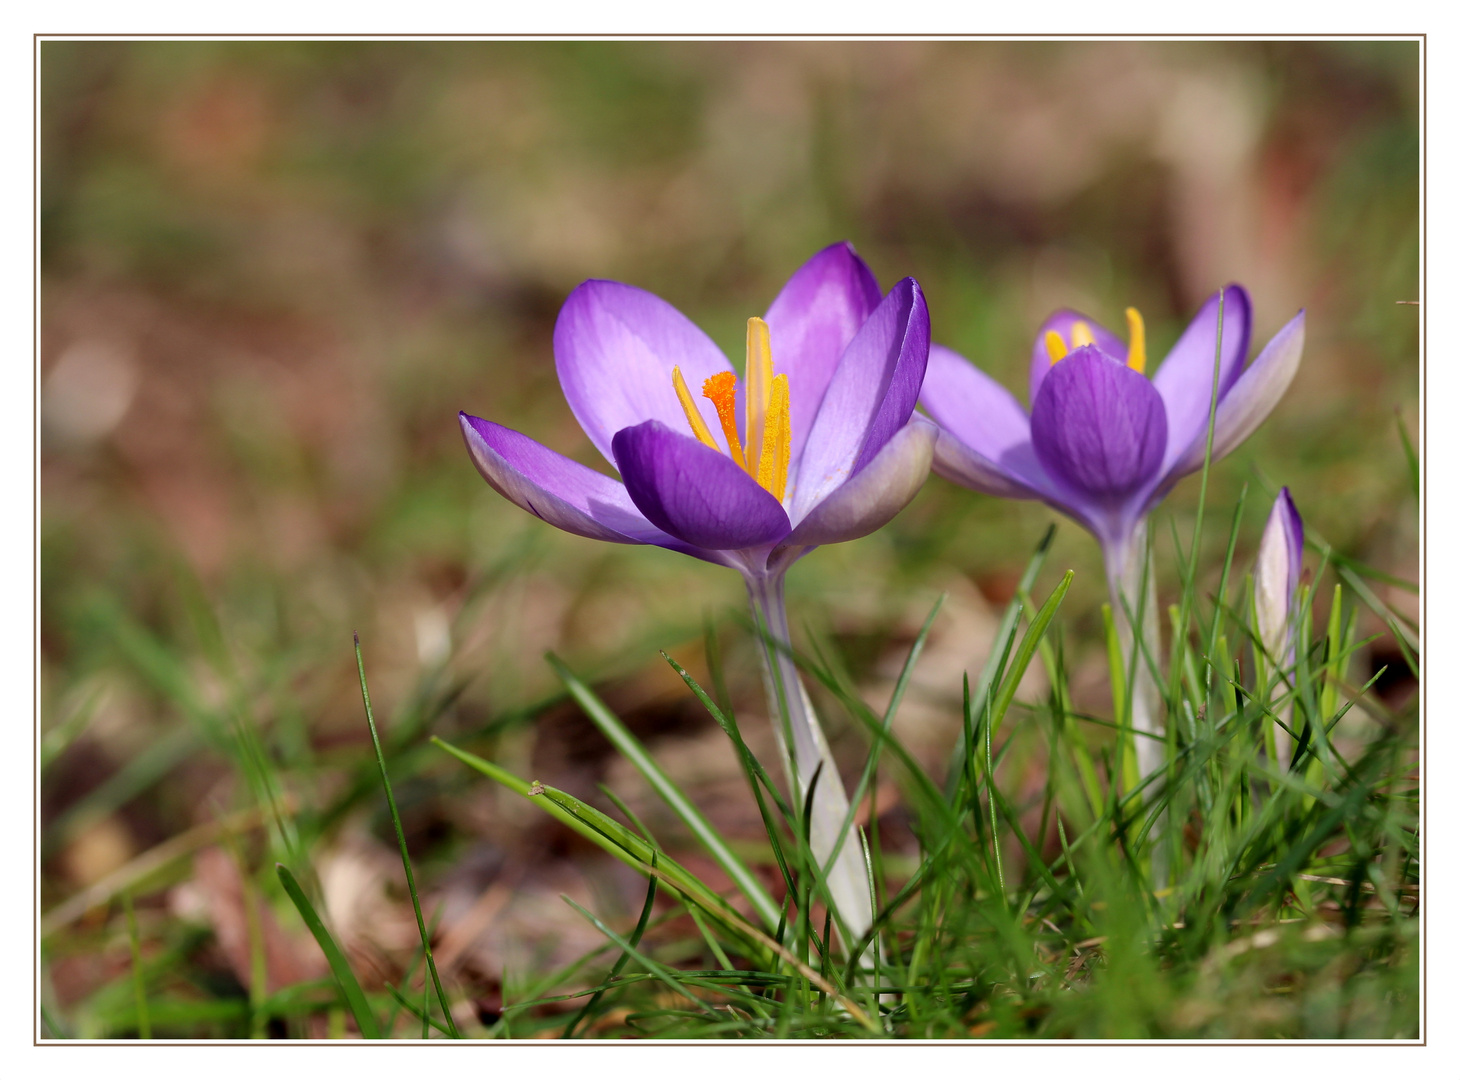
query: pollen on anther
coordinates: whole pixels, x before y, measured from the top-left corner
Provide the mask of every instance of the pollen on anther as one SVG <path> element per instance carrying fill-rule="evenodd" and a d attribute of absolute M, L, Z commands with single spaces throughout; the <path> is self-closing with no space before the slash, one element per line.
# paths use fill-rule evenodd
<path fill-rule="evenodd" d="M 732 457 L 743 468 L 747 467 L 739 437 L 735 411 L 737 380 L 733 372 L 725 370 L 704 380 L 701 394 L 714 405 Z"/>
<path fill-rule="evenodd" d="M 1067 355 L 1069 350 L 1063 338 L 1058 331 L 1052 329 L 1047 331 L 1044 336 L 1044 342 L 1051 364 L 1056 363 Z"/>

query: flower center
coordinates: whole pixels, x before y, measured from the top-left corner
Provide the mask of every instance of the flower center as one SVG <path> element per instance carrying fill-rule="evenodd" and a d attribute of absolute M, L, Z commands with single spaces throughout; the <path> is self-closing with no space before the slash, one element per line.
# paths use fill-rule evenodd
<path fill-rule="evenodd" d="M 1076 321 L 1070 329 L 1070 341 L 1068 345 L 1057 330 L 1046 331 L 1045 344 L 1052 365 L 1067 356 L 1071 349 L 1094 344 L 1093 334 L 1088 324 L 1083 321 Z M 1143 319 L 1137 308 L 1129 307 L 1125 311 L 1129 333 L 1129 346 L 1126 365 L 1137 372 L 1144 373 L 1146 362 L 1145 331 Z"/>
<path fill-rule="evenodd" d="M 732 459 L 779 501 L 784 499 L 790 456 L 789 384 L 786 373 L 773 375 L 768 325 L 760 317 L 748 319 L 746 366 L 746 446 L 741 447 L 735 410 L 737 380 L 733 371 L 720 372 L 703 381 L 702 393 L 715 407 Z M 704 420 L 678 366 L 673 367 L 674 389 L 694 436 L 711 449 L 720 449 Z"/>

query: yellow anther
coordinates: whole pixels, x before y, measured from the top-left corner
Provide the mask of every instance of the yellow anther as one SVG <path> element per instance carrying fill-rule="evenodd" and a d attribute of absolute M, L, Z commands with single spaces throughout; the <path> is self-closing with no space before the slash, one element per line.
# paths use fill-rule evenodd
<path fill-rule="evenodd" d="M 747 443 L 743 448 L 739 438 L 736 415 L 736 377 L 733 371 L 721 372 L 704 380 L 701 393 L 714 404 L 732 459 L 779 501 L 784 499 L 788 478 L 791 438 L 788 375 L 772 373 L 768 326 L 761 319 L 751 318 L 747 330 L 746 411 Z M 696 439 L 710 448 L 720 450 L 690 392 L 678 365 L 673 368 L 674 390 Z"/>
<path fill-rule="evenodd" d="M 1046 350 L 1049 356 L 1051 365 L 1064 358 L 1069 351 L 1064 340 L 1058 331 L 1052 329 L 1045 332 L 1044 338 Z"/>
<path fill-rule="evenodd" d="M 757 482 L 779 500 L 783 498 L 787 479 L 790 451 L 789 398 L 788 377 L 783 373 L 772 378 L 769 406 L 765 418 L 765 442 L 758 460 Z"/>
<path fill-rule="evenodd" d="M 761 318 L 751 317 L 747 325 L 746 371 L 746 440 L 745 451 L 747 462 L 758 462 L 762 454 L 767 427 L 766 422 L 771 396 L 772 359 L 768 325 Z"/>
<path fill-rule="evenodd" d="M 1127 366 L 1140 373 L 1144 373 L 1146 362 L 1145 329 L 1143 319 L 1138 310 L 1133 307 L 1128 307 L 1125 312 L 1129 333 L 1129 344 Z"/>
<path fill-rule="evenodd" d="M 676 365 L 673 369 L 673 383 L 675 391 L 694 435 L 705 445 L 718 451 L 719 449 L 709 429 L 705 423 L 681 373 L 680 368 Z"/>
<path fill-rule="evenodd" d="M 724 371 L 704 380 L 702 391 L 704 396 L 714 404 L 732 457 L 740 467 L 749 471 L 739 438 L 735 410 L 737 380 L 733 371 Z"/>
<path fill-rule="evenodd" d="M 1095 344 L 1092 331 L 1088 324 L 1082 321 L 1076 321 L 1071 328 L 1070 335 L 1072 348 L 1078 348 Z"/>

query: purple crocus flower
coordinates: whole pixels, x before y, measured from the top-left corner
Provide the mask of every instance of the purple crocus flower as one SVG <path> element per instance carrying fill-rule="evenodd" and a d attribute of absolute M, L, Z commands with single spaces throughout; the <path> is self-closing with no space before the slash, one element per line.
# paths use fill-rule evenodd
<path fill-rule="evenodd" d="M 1046 320 L 1036 337 L 1031 358 L 1028 413 L 1011 393 L 962 356 L 933 344 L 920 402 L 940 427 L 933 468 L 939 475 L 977 491 L 1013 498 L 1039 499 L 1076 520 L 1101 541 L 1113 605 L 1127 658 L 1135 642 L 1126 612 L 1143 611 L 1142 635 L 1151 658 L 1159 658 L 1154 596 L 1145 556 L 1146 516 L 1180 478 L 1202 467 L 1212 398 L 1220 309 L 1221 339 L 1211 460 L 1228 455 L 1268 416 L 1296 373 L 1305 336 L 1302 311 L 1273 336 L 1252 364 L 1246 365 L 1252 320 L 1250 299 L 1242 286 L 1232 284 L 1208 300 L 1152 376 L 1146 377 L 1145 323 L 1135 308 L 1127 309 L 1127 342 L 1078 311 L 1061 310 Z M 1136 664 L 1132 722 L 1138 730 L 1156 735 L 1159 695 L 1144 654 Z M 1136 742 L 1143 777 L 1158 767 L 1162 751 L 1156 738 Z"/>
<path fill-rule="evenodd" d="M 885 295 L 849 243 L 820 251 L 794 274 L 763 316 L 748 321 L 746 374 L 740 379 L 718 346 L 669 303 L 636 287 L 609 281 L 587 280 L 568 296 L 555 326 L 554 349 L 560 382 L 574 417 L 623 482 L 581 465 L 504 426 L 462 413 L 460 424 L 472 460 L 491 487 L 524 509 L 565 531 L 612 542 L 657 545 L 742 571 L 756 613 L 775 643 L 764 650 L 769 691 L 787 771 L 803 799 L 817 763 L 825 763 L 813 806 L 812 849 L 826 863 L 848 813 L 847 798 L 790 655 L 782 582 L 788 566 L 814 547 L 863 537 L 887 522 L 915 496 L 930 468 L 938 430 L 913 412 L 926 368 L 930 338 L 927 308 L 919 284 L 907 277 Z M 847 932 L 859 937 L 873 920 L 867 876 L 854 835 L 826 873 Z"/>

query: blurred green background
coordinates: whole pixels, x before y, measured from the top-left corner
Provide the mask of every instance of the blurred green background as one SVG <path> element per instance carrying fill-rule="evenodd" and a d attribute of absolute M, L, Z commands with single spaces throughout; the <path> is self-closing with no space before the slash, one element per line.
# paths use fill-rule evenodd
<path fill-rule="evenodd" d="M 1267 425 L 1212 473 L 1210 564 L 1242 483 L 1253 485 L 1237 565 L 1245 570 L 1276 485 L 1288 484 L 1310 530 L 1351 556 L 1410 581 L 1418 577 L 1417 521 L 1394 414 L 1414 436 L 1418 411 L 1418 308 L 1419 231 L 1418 44 L 1410 42 L 592 42 L 46 42 L 41 49 L 43 910 L 52 909 L 169 838 L 277 797 L 317 855 L 330 915 L 354 950 L 388 973 L 415 933 L 389 869 L 390 828 L 377 805 L 349 638 L 359 629 L 427 890 L 448 926 L 493 882 L 506 883 L 492 926 L 462 948 L 459 975 L 487 986 L 538 928 L 517 900 L 582 867 L 502 869 L 575 851 L 419 745 L 428 731 L 483 744 L 522 772 L 589 795 L 596 779 L 633 784 L 558 693 L 542 654 L 552 649 L 589 677 L 718 815 L 759 828 L 718 734 L 656 655 L 661 647 L 695 666 L 705 612 L 728 614 L 744 602 L 735 574 L 656 549 L 610 546 L 560 533 L 496 496 L 472 469 L 455 423 L 458 408 L 501 422 L 601 468 L 556 386 L 550 336 L 559 304 L 586 277 L 618 278 L 663 295 L 739 359 L 744 324 L 815 249 L 849 238 L 886 286 L 910 274 L 926 289 L 935 334 L 1024 396 L 1029 345 L 1049 310 L 1074 305 L 1117 327 L 1127 304 L 1143 310 L 1158 358 L 1208 294 L 1228 280 L 1246 284 L 1256 304 L 1254 351 L 1301 307 L 1309 313 L 1304 368 Z M 879 535 L 814 554 L 791 573 L 792 620 L 831 636 L 875 699 L 938 593 L 950 592 L 905 738 L 932 764 L 946 757 L 957 721 L 943 706 L 982 651 L 1050 510 L 976 496 L 937 479 Z M 175 925 L 212 928 L 184 951 L 198 970 L 247 981 L 227 936 L 235 880 L 198 860 L 139 902 L 149 949 L 179 948 Z M 1094 542 L 1066 522 L 1050 559 L 1077 577 L 1060 617 L 1077 685 L 1094 711 L 1108 711 L 1098 619 L 1104 587 Z M 111 920 L 93 910 L 48 937 L 53 1000 L 80 1013 L 127 963 Z M 1170 522 L 1189 538 L 1198 485 L 1183 483 L 1155 518 L 1165 589 L 1171 589 Z M 753 660 L 730 624 L 732 690 L 745 713 L 761 709 Z M 561 946 L 578 928 L 541 931 Z"/>

